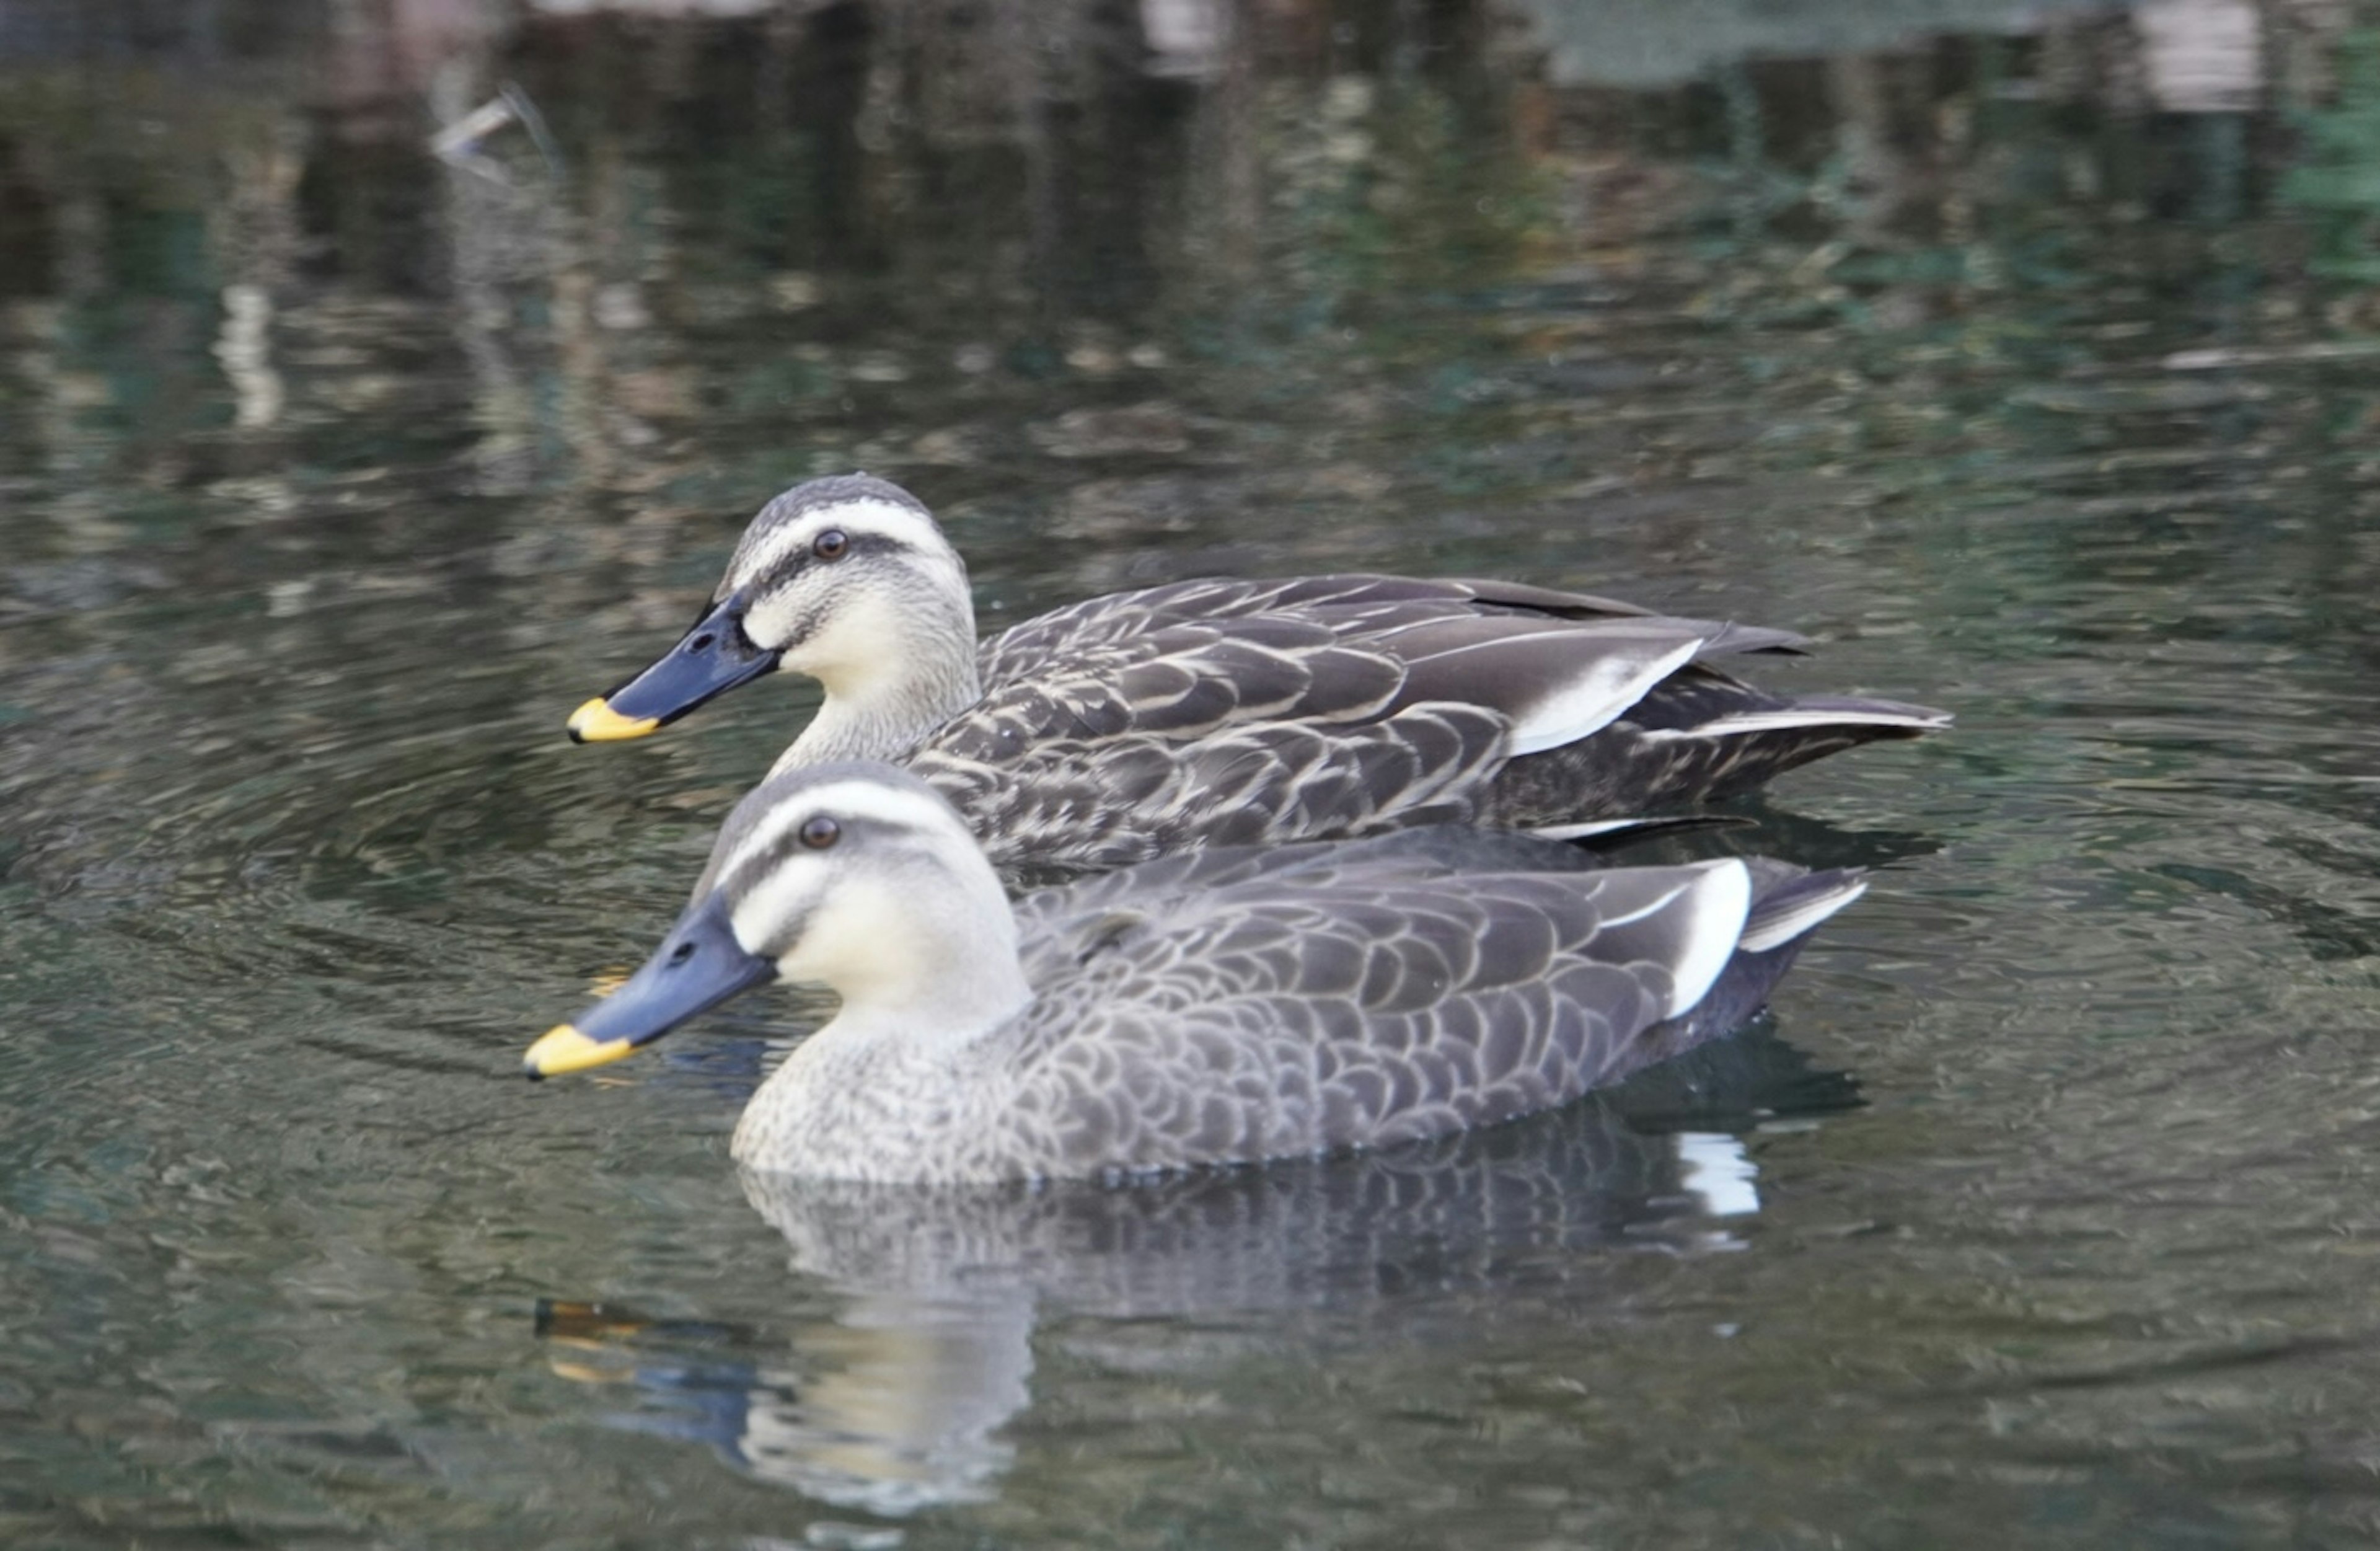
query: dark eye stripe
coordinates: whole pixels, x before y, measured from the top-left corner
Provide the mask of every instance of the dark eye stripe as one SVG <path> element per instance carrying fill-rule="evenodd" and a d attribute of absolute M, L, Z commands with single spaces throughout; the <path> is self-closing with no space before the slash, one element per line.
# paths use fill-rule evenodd
<path fill-rule="evenodd" d="M 885 535 L 847 532 L 847 544 L 840 556 L 831 560 L 816 556 L 811 545 L 799 547 L 779 563 L 770 574 L 756 584 L 755 592 L 768 590 L 791 580 L 811 567 L 844 567 L 862 557 L 911 552 L 911 546 L 902 541 Z"/>
<path fill-rule="evenodd" d="M 854 846 L 866 846 L 868 857 L 880 861 L 911 849 L 931 850 L 931 840 L 909 826 L 856 815 L 843 815 L 839 820 L 840 837 L 830 849 L 839 852 Z M 713 885 L 733 900 L 739 900 L 798 854 L 817 854 L 820 849 L 808 846 L 804 832 L 809 827 L 807 823 L 780 837 L 766 851 L 747 860 Z"/>

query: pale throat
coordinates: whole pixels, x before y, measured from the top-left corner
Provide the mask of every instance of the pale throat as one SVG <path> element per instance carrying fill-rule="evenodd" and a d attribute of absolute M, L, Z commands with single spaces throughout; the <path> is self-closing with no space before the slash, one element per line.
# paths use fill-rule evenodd
<path fill-rule="evenodd" d="M 839 619 L 818 639 L 785 655 L 783 666 L 817 679 L 825 692 L 820 711 L 776 767 L 844 759 L 897 760 L 909 752 L 939 727 L 982 698 L 970 607 L 929 606 L 920 618 L 890 603 L 870 605 Z"/>

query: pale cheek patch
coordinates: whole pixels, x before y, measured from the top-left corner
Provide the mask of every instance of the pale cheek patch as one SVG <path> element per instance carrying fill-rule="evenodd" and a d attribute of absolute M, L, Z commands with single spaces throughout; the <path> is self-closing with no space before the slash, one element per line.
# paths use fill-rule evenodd
<path fill-rule="evenodd" d="M 734 903 L 728 917 L 736 943 L 747 952 L 766 956 L 781 947 L 787 934 L 815 904 L 824 885 L 823 867 L 814 863 L 806 866 L 797 862 L 773 870 Z"/>
<path fill-rule="evenodd" d="M 930 971 L 917 962 L 916 903 L 892 885 L 880 879 L 847 877 L 809 916 L 800 942 L 783 960 L 784 973 L 791 979 L 831 985 L 847 996 L 865 995 L 871 987 L 907 985 Z"/>
<path fill-rule="evenodd" d="M 759 597 L 746 611 L 743 626 L 746 635 L 754 644 L 768 650 L 781 650 L 796 631 L 806 612 L 790 594 L 795 589 L 784 589 Z"/>
<path fill-rule="evenodd" d="M 878 592 L 853 591 L 838 598 L 824 618 L 814 622 L 806 639 L 785 652 L 785 666 L 821 678 L 828 675 L 861 680 L 902 677 L 906 666 L 905 613 L 897 602 Z"/>

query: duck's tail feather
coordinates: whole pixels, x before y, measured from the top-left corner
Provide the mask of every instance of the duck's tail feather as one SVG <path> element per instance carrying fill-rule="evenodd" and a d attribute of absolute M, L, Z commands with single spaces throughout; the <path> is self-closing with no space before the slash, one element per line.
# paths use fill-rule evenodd
<path fill-rule="evenodd" d="M 1949 727 L 1953 718 L 1949 713 L 1909 703 L 1857 697 L 1809 695 L 1775 707 L 1735 712 L 1688 727 L 1647 731 L 1642 735 L 1653 741 L 1716 738 L 1819 728 L 1867 729 L 1868 738 L 1914 736 Z"/>
<path fill-rule="evenodd" d="M 1864 873 L 1853 870 L 1827 870 L 1780 877 L 1771 873 L 1772 865 L 1755 868 L 1755 895 L 1737 945 L 1741 953 L 1766 954 L 1801 938 L 1862 896 L 1868 886 Z"/>
<path fill-rule="evenodd" d="M 1803 871 L 1790 864 L 1761 858 L 1743 859 L 1752 874 L 1753 899 L 1734 952 L 1701 998 L 1692 1008 L 1647 1030 L 1640 1055 L 1646 1061 L 1664 1059 L 1741 1028 L 1759 1012 L 1817 925 L 1855 900 L 1866 888 L 1864 875 L 1852 870 Z"/>

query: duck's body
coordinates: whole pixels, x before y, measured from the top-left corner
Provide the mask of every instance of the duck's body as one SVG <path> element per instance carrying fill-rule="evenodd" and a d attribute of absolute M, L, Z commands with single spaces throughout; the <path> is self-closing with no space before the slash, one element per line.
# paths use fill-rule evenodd
<path fill-rule="evenodd" d="M 1600 872 L 1465 871 L 1466 831 L 1427 830 L 1442 853 L 1424 862 L 1325 843 L 1262 854 L 1223 850 L 1030 897 L 1018 909 L 1030 1004 L 954 1053 L 924 1049 L 829 1025 L 794 1053 L 748 1107 L 735 1134 L 734 1155 L 750 1167 L 821 1177 L 955 1182 L 1144 1172 L 1375 1147 L 1486 1125 L 1560 1105 L 1742 1023 L 1794 958 L 1798 936 L 1760 952 L 1741 946 L 1745 927 L 1818 899 L 1829 914 L 1859 890 L 1843 876 L 1761 872 L 1762 897 L 1743 862 Z M 1560 865 L 1561 857 L 1500 855 L 1496 863 Z"/>
<path fill-rule="evenodd" d="M 734 1154 L 749 1168 L 824 1178 L 947 1183 L 1170 1169 L 1380 1145 L 1493 1122 L 1560 1104 L 1738 1024 L 1756 1009 L 1812 928 L 1861 892 L 1856 877 L 1733 860 L 1680 867 L 1593 871 L 1567 848 L 1516 836 L 1436 829 L 1360 842 L 1176 857 L 1007 904 L 991 868 L 950 806 L 917 779 L 882 766 L 837 765 L 774 776 L 731 818 L 691 908 L 654 957 L 624 989 L 531 1052 L 535 1075 L 613 1059 L 735 990 L 774 975 L 830 983 L 844 1006 L 761 1085 L 735 1133 Z"/>
<path fill-rule="evenodd" d="M 1866 740 L 1914 736 L 1948 722 L 1940 712 L 1880 700 L 1775 697 L 1720 671 L 1714 659 L 1802 646 L 1786 631 L 1658 616 L 1621 602 L 1512 583 L 1347 575 L 1269 582 L 1208 579 L 1106 596 L 1050 612 L 977 644 L 964 567 L 923 507 L 895 485 L 857 477 L 813 482 L 771 502 L 745 535 L 703 622 L 648 672 L 573 717 L 574 733 L 593 738 L 636 736 L 779 664 L 817 677 L 828 691 L 820 714 L 778 761 L 777 771 L 853 758 L 904 763 L 955 804 L 1003 870 L 1108 868 L 1204 846 L 1288 842 L 1452 822 L 1545 828 L 1676 806 L 1750 789 L 1784 770 Z"/>
<path fill-rule="evenodd" d="M 1753 789 L 1781 771 L 1867 740 L 1913 735 L 1942 723 L 1938 713 L 1878 701 L 1791 701 L 1758 690 L 1713 666 L 1718 657 L 1795 649 L 1800 639 L 1779 631 L 1658 616 L 1611 600 L 1486 580 L 1431 580 L 1355 574 L 1268 582 L 1209 579 L 1099 598 L 1055 611 L 990 639 L 979 651 L 979 697 L 936 726 L 900 759 L 957 805 L 1002 867 L 1035 862 L 1105 869 L 1204 846 L 1277 843 L 1451 823 L 1532 829 L 1678 807 Z M 778 770 L 811 762 L 804 738 L 783 755 Z"/>

